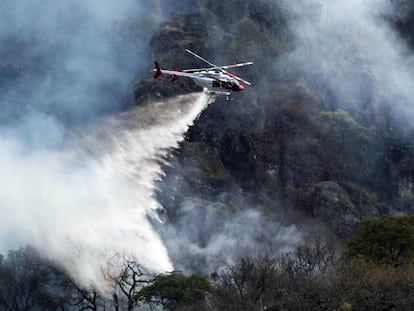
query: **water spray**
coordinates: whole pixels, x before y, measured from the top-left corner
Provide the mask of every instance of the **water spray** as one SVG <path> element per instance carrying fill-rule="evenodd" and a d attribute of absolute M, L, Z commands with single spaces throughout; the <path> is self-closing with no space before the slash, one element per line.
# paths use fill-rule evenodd
<path fill-rule="evenodd" d="M 162 165 L 171 149 L 179 147 L 179 143 L 184 139 L 184 134 L 211 100 L 204 94 L 190 94 L 158 102 L 151 102 L 144 106 L 125 112 L 114 118 L 106 118 L 85 132 L 74 134 L 69 144 L 61 151 L 35 150 L 26 153 L 22 151 L 17 141 L 3 139 L 1 143 L 0 164 L 0 174 L 9 181 L 0 188 L 0 204 L 2 208 L 0 224 L 0 245 L 3 251 L 27 244 L 34 245 L 43 255 L 61 263 L 80 284 L 100 289 L 109 285 L 103 271 L 110 260 L 121 257 L 135 260 L 150 272 L 160 273 L 173 269 L 166 248 L 149 221 L 149 217 L 156 218 L 156 210 L 161 207 L 154 197 L 155 183 L 162 174 Z"/>

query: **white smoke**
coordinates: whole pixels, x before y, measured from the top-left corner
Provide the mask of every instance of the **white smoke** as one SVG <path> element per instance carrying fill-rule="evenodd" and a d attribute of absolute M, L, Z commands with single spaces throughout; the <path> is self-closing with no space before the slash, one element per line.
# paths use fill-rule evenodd
<path fill-rule="evenodd" d="M 312 82 L 332 94 L 339 107 L 345 107 L 357 114 L 367 108 L 372 110 L 372 105 L 377 105 L 384 102 L 391 103 L 401 115 L 413 116 L 414 110 L 411 101 L 414 95 L 414 59 L 412 54 L 404 41 L 393 28 L 390 21 L 391 17 L 402 14 L 387 0 L 371 0 L 363 1 L 355 0 L 347 1 L 312 0 L 290 2 L 286 4 L 290 13 L 289 24 L 295 38 L 295 49 L 285 60 L 295 69 L 300 68 L 301 73 L 310 76 Z"/>
<path fill-rule="evenodd" d="M 163 102 L 151 103 L 144 107 L 135 109 L 116 118 L 107 118 L 94 128 L 89 128 L 73 136 L 66 148 L 58 151 L 42 150 L 29 151 L 14 138 L 3 135 L 0 140 L 0 174 L 2 178 L 0 189 L 0 246 L 3 251 L 28 243 L 34 246 L 47 256 L 62 263 L 76 279 L 86 285 L 93 285 L 100 289 L 105 288 L 105 266 L 113 257 L 124 256 L 135 259 L 145 268 L 153 272 L 165 272 L 173 268 L 164 245 L 147 218 L 155 215 L 155 211 L 159 206 L 153 195 L 155 181 L 162 173 L 160 165 L 171 148 L 177 148 L 186 130 L 208 103 L 207 95 L 194 94 L 180 97 Z"/>
<path fill-rule="evenodd" d="M 313 0 L 281 1 L 275 0 L 284 10 L 292 34 L 293 48 L 288 55 L 276 60 L 279 64 L 283 62 L 288 74 L 294 75 L 296 79 L 304 77 L 313 84 L 314 88 L 332 96 L 328 102 L 338 105 L 334 109 L 341 107 L 351 110 L 356 117 L 364 112 L 382 113 L 375 108 L 385 103 L 397 104 L 402 113 L 412 116 L 414 111 L 410 103 L 414 97 L 413 60 L 405 43 L 396 34 L 387 18 L 395 13 L 390 1 L 386 0 L 337 0 Z M 297 243 L 301 242 L 304 235 L 294 226 L 284 226 L 276 220 L 270 220 L 256 211 L 252 211 L 247 204 L 241 204 L 246 207 L 237 213 L 224 213 L 217 206 L 224 206 L 223 202 L 200 200 L 189 197 L 183 200 L 176 213 L 177 223 L 166 226 L 163 237 L 172 257 L 180 268 L 192 272 L 197 271 L 210 272 L 224 263 L 230 263 L 238 257 L 254 251 L 268 251 L 274 254 L 287 252 Z M 374 118 L 387 118 L 392 116 L 384 114 Z M 186 182 L 178 178 L 177 184 Z M 191 167 L 192 172 L 197 171 Z"/>
<path fill-rule="evenodd" d="M 182 139 L 182 134 L 206 102 L 206 98 L 194 95 L 174 100 L 168 104 L 154 103 L 146 108 L 118 118 L 102 118 L 103 114 L 116 113 L 126 104 L 122 99 L 128 84 L 134 79 L 141 68 L 149 63 L 147 47 L 156 18 L 152 3 L 145 4 L 135 0 L 103 1 L 3 0 L 0 4 L 0 163 L 0 249 L 1 253 L 29 244 L 33 245 L 45 255 L 65 265 L 75 278 L 84 284 L 103 287 L 104 278 L 101 269 L 114 255 L 133 257 L 149 270 L 158 272 L 173 269 L 165 248 L 148 220 L 158 206 L 152 195 L 154 181 L 161 172 L 158 161 Z"/>
<path fill-rule="evenodd" d="M 266 218 L 260 210 L 255 209 L 251 206 L 240 210 L 238 208 L 226 206 L 222 203 L 188 198 L 179 208 L 177 217 L 178 221 L 174 225 L 166 224 L 161 233 L 164 241 L 177 268 L 189 273 L 200 272 L 208 274 L 214 271 L 219 271 L 227 266 L 231 265 L 244 256 L 259 253 L 278 255 L 292 251 L 296 245 L 303 241 L 304 235 L 296 225 L 285 225 L 277 219 Z"/>

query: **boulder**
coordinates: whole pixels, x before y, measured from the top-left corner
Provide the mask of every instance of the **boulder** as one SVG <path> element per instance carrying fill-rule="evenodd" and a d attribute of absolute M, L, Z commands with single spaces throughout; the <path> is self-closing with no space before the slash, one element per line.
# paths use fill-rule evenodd
<path fill-rule="evenodd" d="M 340 237 L 345 238 L 351 235 L 355 227 L 359 220 L 357 216 L 358 214 L 357 209 L 351 201 L 347 192 L 337 183 L 333 181 L 324 181 L 311 186 L 305 195 L 304 205 L 306 210 L 310 215 L 310 216 L 321 220 L 336 234 Z"/>

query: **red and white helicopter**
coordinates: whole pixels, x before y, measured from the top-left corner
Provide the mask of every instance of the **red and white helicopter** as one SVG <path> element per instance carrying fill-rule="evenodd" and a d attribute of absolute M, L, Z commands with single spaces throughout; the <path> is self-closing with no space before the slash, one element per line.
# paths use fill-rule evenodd
<path fill-rule="evenodd" d="M 158 78 L 162 74 L 172 75 L 172 81 L 178 80 L 178 76 L 188 77 L 194 80 L 195 83 L 203 88 L 206 93 L 210 95 L 226 95 L 228 100 L 231 92 L 237 92 L 241 91 L 245 88 L 241 83 L 248 85 L 251 85 L 251 83 L 225 70 L 230 68 L 241 67 L 253 64 L 253 62 L 248 62 L 222 66 L 218 66 L 208 61 L 190 50 L 186 49 L 186 51 L 211 66 L 210 68 L 187 69 L 179 71 L 175 68 L 168 70 L 161 69 L 157 61 L 155 61 L 154 78 Z"/>

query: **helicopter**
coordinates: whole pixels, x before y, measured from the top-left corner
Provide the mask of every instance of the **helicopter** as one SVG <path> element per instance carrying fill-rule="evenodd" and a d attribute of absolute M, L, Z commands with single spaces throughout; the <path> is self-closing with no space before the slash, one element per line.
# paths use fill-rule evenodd
<path fill-rule="evenodd" d="M 176 81 L 179 76 L 187 77 L 193 79 L 195 83 L 203 88 L 204 92 L 210 95 L 225 95 L 228 101 L 231 92 L 241 92 L 244 88 L 243 84 L 251 85 L 251 83 L 231 73 L 224 69 L 229 69 L 238 67 L 242 67 L 253 64 L 253 62 L 248 62 L 233 64 L 232 65 L 218 66 L 212 63 L 186 48 L 185 51 L 211 66 L 207 68 L 187 69 L 179 71 L 175 68 L 168 70 L 161 69 L 159 63 L 155 61 L 154 76 L 155 80 L 163 74 L 167 74 L 172 76 L 171 81 Z"/>

